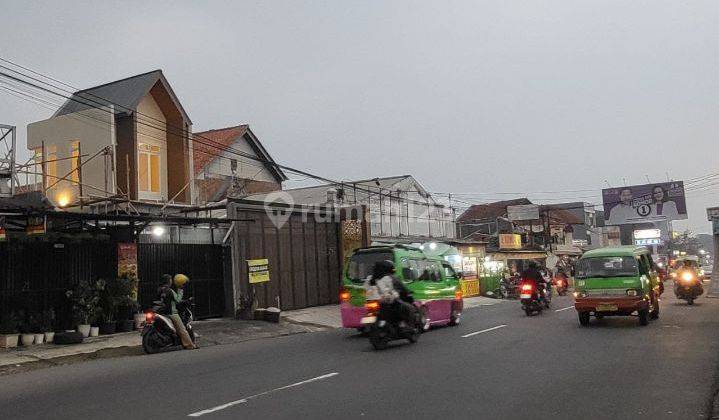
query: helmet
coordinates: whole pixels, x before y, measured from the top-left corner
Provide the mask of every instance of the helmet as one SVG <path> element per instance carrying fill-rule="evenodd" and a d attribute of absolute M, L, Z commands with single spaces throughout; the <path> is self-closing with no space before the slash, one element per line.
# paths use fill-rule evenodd
<path fill-rule="evenodd" d="M 177 274 L 174 276 L 173 283 L 174 285 L 179 288 L 183 287 L 189 280 L 189 279 L 186 275 L 182 274 Z"/>

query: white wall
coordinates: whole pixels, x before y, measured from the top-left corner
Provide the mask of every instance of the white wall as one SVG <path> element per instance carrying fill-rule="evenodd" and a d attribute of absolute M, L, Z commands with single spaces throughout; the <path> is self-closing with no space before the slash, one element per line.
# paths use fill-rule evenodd
<path fill-rule="evenodd" d="M 105 189 L 105 175 L 107 170 L 108 188 L 110 195 L 115 194 L 115 187 L 111 171 L 112 165 L 106 165 L 105 159 L 101 154 L 88 162 L 88 158 L 107 146 L 115 146 L 115 137 L 114 116 L 110 108 L 103 109 L 91 109 L 32 123 L 27 126 L 27 146 L 30 150 L 41 147 L 43 140 L 47 150 L 53 145 L 57 147 L 57 159 L 67 158 L 71 156 L 71 144 L 75 141 L 80 141 L 82 154 L 87 156 L 82 159 L 87 162 L 82 167 L 82 172 L 85 196 L 105 196 L 105 192 L 99 191 Z M 71 202 L 76 201 L 79 195 L 77 184 L 67 181 L 61 181 L 47 193 L 48 198 L 55 204 L 61 195 L 69 197 Z M 71 171 L 71 160 L 57 161 L 57 176 L 62 177 Z M 48 178 L 48 187 L 58 180 Z M 42 182 L 39 176 L 36 181 Z"/>
<path fill-rule="evenodd" d="M 237 178 L 253 179 L 259 181 L 271 182 L 276 183 L 277 181 L 273 175 L 264 164 L 250 159 L 239 156 L 234 152 L 226 150 L 221 154 L 222 158 L 216 158 L 206 166 L 197 178 L 201 179 L 208 175 L 210 177 L 219 175 L 228 177 L 232 175 L 230 159 L 236 159 L 238 163 L 237 172 Z M 245 138 L 241 137 L 230 146 L 231 150 L 238 151 L 238 150 L 256 157 L 258 156 Z"/>

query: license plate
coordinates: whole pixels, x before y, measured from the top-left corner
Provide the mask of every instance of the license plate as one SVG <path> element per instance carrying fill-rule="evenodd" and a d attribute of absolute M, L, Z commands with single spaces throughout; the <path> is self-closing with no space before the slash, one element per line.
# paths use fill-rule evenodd
<path fill-rule="evenodd" d="M 609 304 L 600 304 L 596 306 L 596 311 L 602 311 L 606 312 L 611 311 L 616 311 L 618 310 L 618 306 L 617 305 Z"/>
<path fill-rule="evenodd" d="M 530 294 L 521 294 L 520 297 L 520 299 L 529 299 L 533 296 Z"/>
<path fill-rule="evenodd" d="M 368 317 L 364 317 L 361 319 L 361 323 L 364 324 L 373 324 L 376 322 L 377 318 L 376 316 L 370 316 Z"/>

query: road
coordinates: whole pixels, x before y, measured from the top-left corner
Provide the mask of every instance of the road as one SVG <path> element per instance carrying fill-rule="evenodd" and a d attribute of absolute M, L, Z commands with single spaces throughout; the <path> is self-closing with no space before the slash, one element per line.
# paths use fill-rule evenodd
<path fill-rule="evenodd" d="M 345 330 L 331 330 L 160 355 L 106 359 L 7 376 L 0 379 L 0 414 L 8 419 L 63 418 L 96 418 L 113 419 L 186 418 L 190 415 L 206 419 L 387 418 L 590 419 L 689 419 L 706 417 L 719 358 L 719 301 L 700 298 L 693 308 L 674 299 L 669 289 L 662 301 L 660 319 L 640 328 L 636 318 L 606 318 L 582 329 L 575 314 L 570 297 L 555 298 L 552 310 L 528 319 L 515 301 L 499 301 L 494 305 L 466 310 L 461 326 L 440 328 L 423 335 L 417 345 L 399 344 L 381 353 L 372 350 L 367 340 Z"/>

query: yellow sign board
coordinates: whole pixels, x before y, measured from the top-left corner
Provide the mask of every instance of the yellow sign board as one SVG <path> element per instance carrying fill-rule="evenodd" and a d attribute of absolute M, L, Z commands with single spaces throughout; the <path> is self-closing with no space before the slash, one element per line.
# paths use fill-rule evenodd
<path fill-rule="evenodd" d="M 521 235 L 517 234 L 499 234 L 499 249 L 521 249 L 522 247 L 521 239 Z"/>
<path fill-rule="evenodd" d="M 249 279 L 249 283 L 252 284 L 261 283 L 270 281 L 269 268 L 269 263 L 268 259 L 254 259 L 252 260 L 247 260 L 248 266 Z"/>

